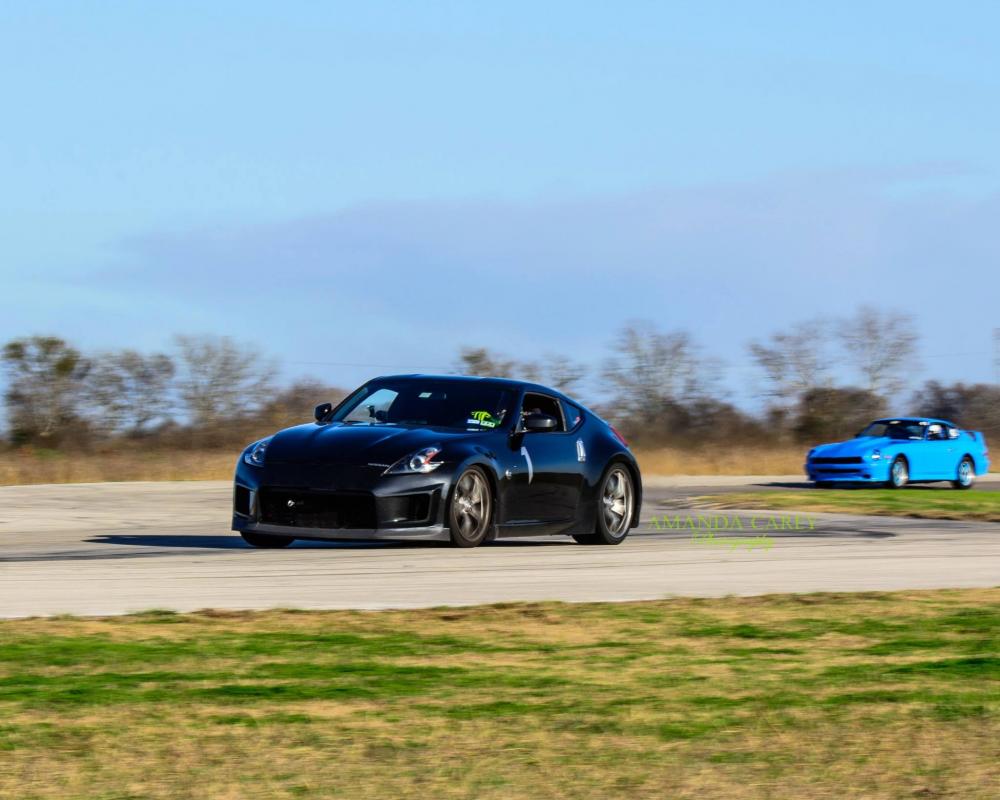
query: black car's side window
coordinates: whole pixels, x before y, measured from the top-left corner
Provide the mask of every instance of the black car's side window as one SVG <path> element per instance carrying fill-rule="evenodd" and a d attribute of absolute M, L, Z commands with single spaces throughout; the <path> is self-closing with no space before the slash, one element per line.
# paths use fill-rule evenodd
<path fill-rule="evenodd" d="M 563 412 L 565 427 L 566 431 L 573 431 L 583 420 L 583 413 L 581 409 L 566 401 L 560 401 Z"/>
<path fill-rule="evenodd" d="M 542 414 L 553 417 L 557 422 L 556 427 L 545 432 L 561 432 L 566 430 L 558 400 L 544 395 L 530 393 L 525 395 L 522 405 L 521 414 L 521 419 L 532 414 Z"/>

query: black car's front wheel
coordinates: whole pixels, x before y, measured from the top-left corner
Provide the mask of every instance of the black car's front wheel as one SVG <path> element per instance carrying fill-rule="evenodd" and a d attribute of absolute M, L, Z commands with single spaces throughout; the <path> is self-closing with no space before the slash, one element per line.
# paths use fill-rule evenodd
<path fill-rule="evenodd" d="M 626 537 L 630 528 L 635 505 L 635 493 L 634 484 L 630 473 L 624 465 L 616 463 L 607 470 L 601 481 L 598 499 L 597 516 L 594 533 L 572 536 L 580 544 L 602 544 L 613 545 L 620 544 Z"/>
<path fill-rule="evenodd" d="M 482 470 L 477 467 L 471 467 L 463 472 L 455 483 L 448 511 L 449 526 L 452 544 L 459 547 L 476 547 L 489 539 L 492 522 L 492 497 L 488 481 Z"/>
<path fill-rule="evenodd" d="M 291 537 L 279 536 L 243 531 L 241 535 L 245 542 L 255 548 L 268 549 L 278 549 L 288 547 L 295 539 Z"/>

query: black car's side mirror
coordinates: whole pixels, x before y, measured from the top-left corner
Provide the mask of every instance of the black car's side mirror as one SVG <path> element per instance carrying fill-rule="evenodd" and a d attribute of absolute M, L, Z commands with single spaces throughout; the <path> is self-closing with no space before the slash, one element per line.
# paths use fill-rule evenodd
<path fill-rule="evenodd" d="M 538 413 L 526 415 L 523 419 L 523 426 L 525 431 L 550 431 L 558 428 L 558 420 L 554 417 L 549 415 Z"/>
<path fill-rule="evenodd" d="M 315 420 L 321 421 L 331 412 L 333 407 L 331 403 L 327 402 L 316 406 L 314 412 Z"/>

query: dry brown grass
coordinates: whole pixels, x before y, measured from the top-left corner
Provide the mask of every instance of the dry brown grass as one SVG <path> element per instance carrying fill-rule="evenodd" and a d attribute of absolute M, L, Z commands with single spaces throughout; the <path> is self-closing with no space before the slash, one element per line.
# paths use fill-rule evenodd
<path fill-rule="evenodd" d="M 127 451 L 87 454 L 69 454 L 53 452 L 8 451 L 0 454 L 0 485 L 148 480 L 226 480 L 232 476 L 238 452 L 235 448 L 231 451 L 176 451 L 153 449 L 146 451 Z M 635 452 L 645 475 L 802 475 L 806 448 L 792 446 L 756 447 L 745 445 L 720 445 L 700 448 L 637 448 Z"/>
<path fill-rule="evenodd" d="M 184 451 L 157 449 L 86 453 L 66 453 L 50 451 L 8 451 L 0 453 L 0 485 L 175 480 L 224 480 L 232 477 L 239 449 L 232 450 Z M 661 448 L 635 451 L 643 471 L 646 475 L 717 475 L 796 474 L 802 472 L 803 454 L 801 448 L 758 448 L 734 446 L 701 449 Z"/>
<path fill-rule="evenodd" d="M 636 455 L 644 474 L 655 475 L 802 475 L 807 448 L 789 446 L 757 447 L 746 445 L 719 445 L 694 448 L 678 448 L 636 449 Z"/>
<path fill-rule="evenodd" d="M 238 453 L 221 451 L 173 451 L 152 449 L 145 451 L 127 451 L 89 454 L 52 452 L 8 451 L 0 454 L 0 485 L 137 481 L 198 480 L 227 479 L 232 478 Z"/>

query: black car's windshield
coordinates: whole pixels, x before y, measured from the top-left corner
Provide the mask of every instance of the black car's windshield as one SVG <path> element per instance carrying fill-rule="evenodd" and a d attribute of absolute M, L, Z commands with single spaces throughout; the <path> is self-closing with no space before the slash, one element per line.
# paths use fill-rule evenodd
<path fill-rule="evenodd" d="M 347 424 L 382 425 L 414 425 L 473 430 L 489 430 L 499 427 L 509 415 L 514 393 L 509 389 L 493 384 L 462 380 L 405 378 L 375 381 L 365 385 L 333 415 L 332 420 Z"/>
<path fill-rule="evenodd" d="M 924 436 L 924 426 L 917 422 L 906 420 L 894 420 L 890 421 L 876 421 L 860 432 L 859 437 L 873 437 L 880 438 L 885 437 L 898 440 L 922 440 Z"/>

